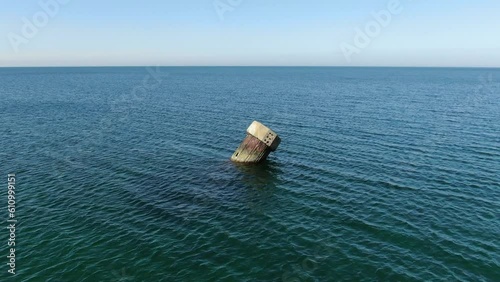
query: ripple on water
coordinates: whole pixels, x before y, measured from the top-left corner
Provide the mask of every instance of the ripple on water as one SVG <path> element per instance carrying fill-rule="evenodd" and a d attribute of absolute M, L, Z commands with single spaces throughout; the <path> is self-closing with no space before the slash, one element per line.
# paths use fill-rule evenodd
<path fill-rule="evenodd" d="M 500 194 L 499 162 L 500 106 L 498 96 L 500 85 L 494 81 L 474 104 L 466 103 L 478 88 L 480 75 L 499 75 L 498 69 L 254 68 L 163 68 L 169 75 L 161 85 L 138 100 L 126 101 L 126 93 L 141 83 L 146 71 L 141 68 L 77 68 L 41 69 L 0 69 L 0 93 L 4 93 L 2 117 L 5 124 L 16 124 L 16 130 L 9 130 L 10 141 L 0 140 L 4 171 L 16 171 L 19 181 L 19 276 L 24 281 L 38 281 L 50 278 L 63 281 L 222 281 L 242 280 L 273 281 L 380 281 L 435 280 L 492 281 L 500 276 L 498 201 Z M 254 118 L 270 125 L 283 139 L 281 146 L 262 166 L 238 166 L 227 160 L 244 136 L 246 127 Z"/>

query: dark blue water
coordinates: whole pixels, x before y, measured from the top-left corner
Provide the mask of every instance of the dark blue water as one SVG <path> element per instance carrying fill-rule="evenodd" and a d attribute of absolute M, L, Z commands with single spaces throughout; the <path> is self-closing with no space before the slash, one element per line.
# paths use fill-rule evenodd
<path fill-rule="evenodd" d="M 0 68 L 0 152 L 2 180 L 2 206 L 7 206 L 7 173 L 17 173 L 17 210 L 16 281 L 442 281 L 496 281 L 500 280 L 500 69 L 364 68 L 152 68 Z M 236 166 L 228 160 L 245 135 L 245 129 L 254 119 L 263 122 L 281 135 L 282 143 L 262 166 Z M 7 228 L 1 232 L 2 279 L 12 276 L 7 273 Z"/>

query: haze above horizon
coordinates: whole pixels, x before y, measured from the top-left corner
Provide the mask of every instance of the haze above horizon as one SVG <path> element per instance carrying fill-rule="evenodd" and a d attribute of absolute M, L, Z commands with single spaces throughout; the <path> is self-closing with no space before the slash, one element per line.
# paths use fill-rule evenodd
<path fill-rule="evenodd" d="M 151 0 L 146 2 L 132 1 L 61 0 L 15 1 L 0 0 L 2 4 L 0 30 L 3 39 L 0 45 L 0 67 L 19 66 L 138 66 L 151 65 L 174 66 L 373 66 L 500 67 L 500 40 L 498 36 L 500 2 L 484 0 L 480 1 L 452 0 L 435 1 L 399 0 L 358 0 L 341 2 L 322 0 L 312 1 L 218 0 L 168 1 Z"/>

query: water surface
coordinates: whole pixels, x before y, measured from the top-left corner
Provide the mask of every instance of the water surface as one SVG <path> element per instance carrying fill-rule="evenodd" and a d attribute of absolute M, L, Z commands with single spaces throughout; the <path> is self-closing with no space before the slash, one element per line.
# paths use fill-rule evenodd
<path fill-rule="evenodd" d="M 16 173 L 18 184 L 17 281 L 182 281 L 494 281 L 500 278 L 500 203 L 500 69 L 371 68 L 269 68 L 163 67 L 159 69 L 131 68 L 0 68 L 1 174 Z M 283 142 L 262 166 L 238 166 L 227 160 L 245 136 L 245 129 L 255 118 L 279 133 Z M 2 242 L 9 234 L 2 231 Z"/>

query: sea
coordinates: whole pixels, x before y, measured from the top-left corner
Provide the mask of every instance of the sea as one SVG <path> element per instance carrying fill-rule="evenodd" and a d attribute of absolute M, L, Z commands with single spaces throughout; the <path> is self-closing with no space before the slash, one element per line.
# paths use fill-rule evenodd
<path fill-rule="evenodd" d="M 500 68 L 265 67 L 150 67 L 88 67 L 0 68 L 0 166 L 1 180 L 0 281 L 421 281 L 500 281 Z M 282 142 L 263 164 L 250 165 L 233 164 L 229 158 L 246 135 L 246 128 L 256 119 L 280 135 Z M 15 221 L 15 274 L 9 273 L 10 247 L 9 219 Z M 8 209 L 8 174 L 15 175 L 15 211 L 12 219 Z"/>

